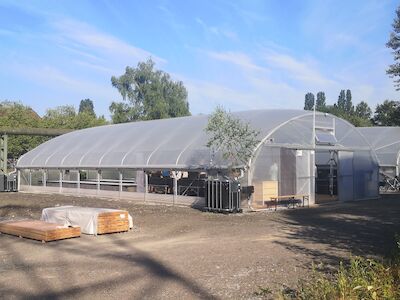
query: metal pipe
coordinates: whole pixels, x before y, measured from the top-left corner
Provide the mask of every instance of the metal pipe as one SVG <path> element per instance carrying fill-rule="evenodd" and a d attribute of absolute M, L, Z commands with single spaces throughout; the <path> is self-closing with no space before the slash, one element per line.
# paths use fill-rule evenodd
<path fill-rule="evenodd" d="M 145 203 L 147 199 L 145 198 L 147 198 L 148 188 L 148 175 L 145 171 L 144 174 L 144 201 Z"/>
<path fill-rule="evenodd" d="M 121 170 L 119 170 L 119 198 L 121 198 L 122 190 L 123 186 L 122 188 L 123 180 L 123 174 Z"/>
<path fill-rule="evenodd" d="M 62 193 L 62 187 L 63 171 L 61 170 L 59 170 L 59 193 Z"/>
<path fill-rule="evenodd" d="M 20 170 L 17 170 L 17 191 L 20 191 L 20 184 L 21 178 L 21 174 Z"/>
<path fill-rule="evenodd" d="M 80 193 L 80 171 L 78 168 L 77 173 L 77 186 L 78 196 Z"/>
<path fill-rule="evenodd" d="M 173 176 L 174 174 L 173 179 L 173 204 L 174 206 L 176 201 L 177 195 L 177 172 L 173 171 Z"/>

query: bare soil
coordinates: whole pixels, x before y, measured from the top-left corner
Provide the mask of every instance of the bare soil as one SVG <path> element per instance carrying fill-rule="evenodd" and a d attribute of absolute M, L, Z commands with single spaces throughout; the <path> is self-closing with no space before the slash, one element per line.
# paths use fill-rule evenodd
<path fill-rule="evenodd" d="M 79 238 L 43 244 L 39 242 L 0 234 L 0 298 L 13 299 L 104 299 L 108 298 L 151 299 L 258 299 L 254 292 L 261 286 L 277 290 L 285 286 L 294 287 L 299 278 L 307 278 L 312 263 L 324 263 L 327 267 L 334 266 L 351 255 L 361 255 L 381 257 L 388 254 L 394 245 L 394 234 L 400 231 L 400 196 L 393 196 L 378 200 L 341 204 L 337 203 L 306 209 L 286 209 L 276 212 L 264 212 L 227 215 L 207 213 L 190 208 L 144 205 L 133 202 L 57 195 L 45 195 L 21 193 L 0 193 L 0 220 L 29 218 L 38 220 L 44 207 L 69 204 L 83 206 L 127 209 L 134 219 L 134 229 L 127 233 L 113 234 L 94 237 L 86 235 Z"/>

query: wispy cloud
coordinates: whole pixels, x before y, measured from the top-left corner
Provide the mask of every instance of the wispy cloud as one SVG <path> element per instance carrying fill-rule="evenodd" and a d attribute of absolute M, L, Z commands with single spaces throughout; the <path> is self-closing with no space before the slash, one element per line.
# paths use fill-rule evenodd
<path fill-rule="evenodd" d="M 146 58 L 151 57 L 158 63 L 165 63 L 166 60 L 141 48 L 134 46 L 111 35 L 99 31 L 84 22 L 68 19 L 64 19 L 53 23 L 54 28 L 56 28 L 59 34 L 59 38 L 62 38 L 66 44 L 73 48 L 77 48 L 71 46 L 75 45 L 82 48 L 89 49 L 96 53 L 98 52 L 116 57 L 124 58 L 125 61 L 134 60 L 138 61 L 148 59 Z"/>
<path fill-rule="evenodd" d="M 210 26 L 202 19 L 198 17 L 195 20 L 203 29 L 206 34 L 212 34 L 218 37 L 224 37 L 236 42 L 237 41 L 239 41 L 238 35 L 232 30 L 227 29 L 219 26 Z"/>
<path fill-rule="evenodd" d="M 236 65 L 240 67 L 245 70 L 260 71 L 267 71 L 267 69 L 258 65 L 254 63 L 250 56 L 246 54 L 241 52 L 229 51 L 225 52 L 205 51 L 206 54 L 210 57 L 217 60 L 227 62 L 231 64 Z"/>
<path fill-rule="evenodd" d="M 308 61 L 304 61 L 297 59 L 293 56 L 286 54 L 268 50 L 263 54 L 263 56 L 266 62 L 272 67 L 276 69 L 280 70 L 284 72 L 286 77 L 294 79 L 308 84 L 312 84 L 318 87 L 322 87 L 336 83 L 331 79 L 327 78 L 321 74 L 321 73 L 318 69 L 314 67 L 312 62 Z"/>

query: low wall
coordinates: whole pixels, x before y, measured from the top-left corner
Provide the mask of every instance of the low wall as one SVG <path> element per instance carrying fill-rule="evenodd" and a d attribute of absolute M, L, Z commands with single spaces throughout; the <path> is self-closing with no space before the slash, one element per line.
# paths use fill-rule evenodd
<path fill-rule="evenodd" d="M 99 190 L 95 189 L 84 189 L 70 188 L 62 187 L 64 188 L 57 187 L 20 185 L 19 191 L 24 192 L 51 194 L 58 194 L 78 196 L 82 196 L 106 198 L 127 200 L 134 201 L 141 203 L 157 204 L 185 206 L 202 208 L 205 204 L 204 197 L 182 196 L 179 195 L 175 197 L 175 202 L 173 195 L 167 194 L 143 193 L 135 192 Z"/>

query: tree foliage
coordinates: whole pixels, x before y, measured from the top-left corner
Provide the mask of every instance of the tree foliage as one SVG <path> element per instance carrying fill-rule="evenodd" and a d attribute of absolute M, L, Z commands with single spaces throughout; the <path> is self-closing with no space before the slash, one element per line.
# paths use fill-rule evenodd
<path fill-rule="evenodd" d="M 315 99 L 314 94 L 309 92 L 309 93 L 306 94 L 305 97 L 304 110 L 313 110 L 314 104 Z"/>
<path fill-rule="evenodd" d="M 351 90 L 347 89 L 348 90 L 341 90 L 339 94 L 337 102 L 332 105 L 327 105 L 326 102 L 325 92 L 317 92 L 316 109 L 317 111 L 329 113 L 344 119 L 356 126 L 371 126 L 372 124 L 371 120 L 372 112 L 370 108 L 366 102 L 362 101 L 355 108 L 352 101 L 352 97 Z M 312 93 L 306 93 L 305 107 L 309 107 L 311 103 L 309 99 L 308 101 L 306 96 Z M 310 99 L 310 96 L 307 97 Z"/>
<path fill-rule="evenodd" d="M 381 126 L 399 126 L 400 124 L 400 102 L 398 101 L 394 101 L 386 100 L 381 104 L 377 105 L 375 112 L 375 114 L 373 120 L 376 125 Z"/>
<path fill-rule="evenodd" d="M 392 24 L 393 30 L 390 35 L 389 41 L 387 42 L 386 46 L 391 49 L 393 50 L 394 62 L 394 63 L 390 65 L 386 72 L 390 77 L 395 79 L 394 80 L 395 86 L 397 90 L 400 90 L 400 34 L 400 6 L 396 11 L 396 16 Z"/>
<path fill-rule="evenodd" d="M 103 115 L 102 117 L 97 117 L 90 112 L 85 110 L 79 113 L 76 113 L 75 107 L 70 105 L 63 106 L 59 106 L 55 108 L 47 110 L 43 118 L 43 127 L 50 128 L 57 128 L 80 129 L 108 124 Z"/>
<path fill-rule="evenodd" d="M 93 101 L 90 99 L 84 99 L 80 101 L 79 109 L 79 113 L 83 113 L 85 112 L 93 116 L 97 115 L 95 114 Z"/>
<path fill-rule="evenodd" d="M 41 126 L 41 120 L 40 116 L 29 107 L 22 104 L 18 102 L 4 101 L 0 103 L 0 127 L 4 127 L 21 128 L 25 127 L 32 128 L 36 128 Z M 37 146 L 46 139 L 42 137 L 30 136 L 17 135 L 17 136 L 12 135 L 8 137 L 8 157 L 12 159 L 16 159 L 23 154 L 28 151 Z"/>
<path fill-rule="evenodd" d="M 250 124 L 242 121 L 221 107 L 217 107 L 213 113 L 209 117 L 207 126 L 205 130 L 209 137 L 207 145 L 213 152 L 221 152 L 224 159 L 228 160 L 231 168 L 242 167 L 247 168 L 250 158 L 251 158 L 256 147 L 260 142 L 258 138 L 259 132 L 251 128 Z"/>
<path fill-rule="evenodd" d="M 170 118 L 190 115 L 189 106 L 187 99 L 188 94 L 186 89 L 181 81 L 173 81 L 168 73 L 158 70 L 154 68 L 155 64 L 150 58 L 145 62 L 139 62 L 136 68 L 126 67 L 125 73 L 118 77 L 112 76 L 111 81 L 113 87 L 117 88 L 122 97 L 124 102 L 114 102 L 109 106 L 112 117 L 113 123 L 119 123 L 132 121 Z"/>
<path fill-rule="evenodd" d="M 324 111 L 326 108 L 326 98 L 325 93 L 320 91 L 320 92 L 317 93 L 316 108 L 316 110 L 320 111 Z"/>

